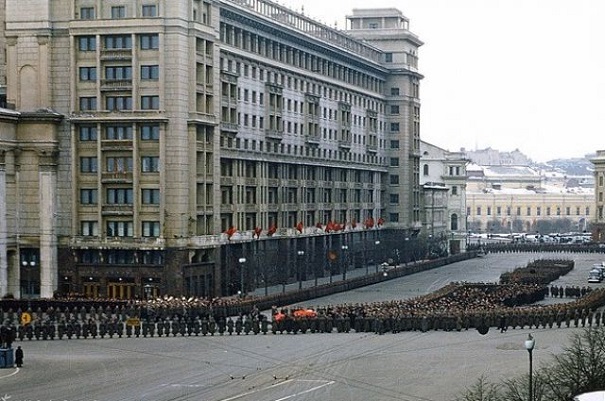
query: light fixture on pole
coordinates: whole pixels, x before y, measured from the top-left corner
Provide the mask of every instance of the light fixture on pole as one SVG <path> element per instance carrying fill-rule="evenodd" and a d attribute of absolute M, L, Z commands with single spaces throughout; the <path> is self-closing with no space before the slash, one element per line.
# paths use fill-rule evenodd
<path fill-rule="evenodd" d="M 240 289 L 239 294 L 240 292 L 240 297 L 243 297 L 244 295 L 244 265 L 246 262 L 246 258 L 244 257 L 242 257 L 238 259 L 238 260 L 240 264 Z"/>
<path fill-rule="evenodd" d="M 528 334 L 528 338 L 525 340 L 524 344 L 529 354 L 529 385 L 528 389 L 529 401 L 533 401 L 533 380 L 532 353 L 535 345 L 535 341 L 531 334 Z"/>
<path fill-rule="evenodd" d="M 300 291 L 302 288 L 302 283 L 301 264 L 302 258 L 304 257 L 305 251 L 303 250 L 298 250 L 297 253 L 299 257 L 299 260 L 297 264 L 297 272 L 299 284 L 298 288 L 299 288 Z"/>
<path fill-rule="evenodd" d="M 376 240 L 375 242 L 376 250 L 375 252 L 376 256 L 374 261 L 375 263 L 376 273 L 378 273 L 378 258 L 379 254 L 378 249 L 380 244 L 380 240 Z"/>
<path fill-rule="evenodd" d="M 348 249 L 348 245 L 342 245 L 341 248 L 343 252 L 342 253 L 342 264 L 343 268 L 342 279 L 344 281 L 346 280 L 347 264 L 346 256 L 346 252 Z"/>

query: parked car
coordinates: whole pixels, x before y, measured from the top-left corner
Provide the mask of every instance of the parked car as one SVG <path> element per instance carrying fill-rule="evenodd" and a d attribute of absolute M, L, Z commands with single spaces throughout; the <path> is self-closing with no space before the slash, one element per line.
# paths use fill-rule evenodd
<path fill-rule="evenodd" d="M 591 269 L 589 273 L 588 278 L 588 282 L 591 283 L 600 283 L 602 282 L 604 277 L 603 275 L 603 271 L 600 269 Z"/>
<path fill-rule="evenodd" d="M 576 401 L 605 401 L 605 391 L 599 391 L 595 392 L 591 392 L 582 394 L 575 396 L 573 400 Z"/>

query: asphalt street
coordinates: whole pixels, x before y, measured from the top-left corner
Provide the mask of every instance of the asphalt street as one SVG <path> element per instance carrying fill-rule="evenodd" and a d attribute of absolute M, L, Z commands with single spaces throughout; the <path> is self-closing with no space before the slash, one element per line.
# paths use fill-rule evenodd
<path fill-rule="evenodd" d="M 502 334 L 493 329 L 484 337 L 474 330 L 458 332 L 408 332 L 380 335 L 364 333 L 337 334 L 259 335 L 153 338 L 91 339 L 17 342 L 25 351 L 24 368 L 0 369 L 0 401 L 45 401 L 184 400 L 237 401 L 333 400 L 337 401 L 388 400 L 452 400 L 483 375 L 495 381 L 528 372 L 528 354 L 523 345 L 529 330 L 511 330 Z M 526 265 L 530 260 L 542 258 L 576 259 L 576 267 L 571 273 L 557 281 L 557 285 L 587 285 L 586 278 L 592 264 L 602 261 L 599 254 L 494 254 L 309 302 L 308 306 L 401 299 L 426 294 L 454 281 L 481 282 L 496 282 L 501 272 Z M 534 356 L 535 366 L 546 363 L 565 346 L 570 334 L 579 329 L 531 329 L 536 341 Z"/>

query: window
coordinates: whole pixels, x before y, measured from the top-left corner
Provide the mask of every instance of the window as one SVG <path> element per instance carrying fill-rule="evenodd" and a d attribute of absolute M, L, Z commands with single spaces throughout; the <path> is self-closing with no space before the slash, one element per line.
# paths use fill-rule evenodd
<path fill-rule="evenodd" d="M 538 216 L 542 215 L 541 214 L 541 207 L 537 207 L 536 210 L 537 217 Z"/>
<path fill-rule="evenodd" d="M 385 53 L 385 62 L 389 63 L 393 62 L 393 54 L 391 53 Z"/>
<path fill-rule="evenodd" d="M 95 12 L 94 7 L 81 7 L 80 10 L 80 19 L 84 20 L 88 20 L 95 19 Z"/>
<path fill-rule="evenodd" d="M 390 167 L 398 167 L 399 165 L 399 158 L 397 157 L 391 157 L 390 160 Z"/>
<path fill-rule="evenodd" d="M 105 140 L 132 140 L 132 125 L 113 125 L 105 127 Z"/>
<path fill-rule="evenodd" d="M 111 9 L 111 18 L 114 19 L 118 19 L 125 18 L 126 16 L 126 7 L 124 6 L 112 6 Z"/>
<path fill-rule="evenodd" d="M 141 79 L 144 80 L 158 80 L 159 78 L 159 66 L 157 65 L 142 65 L 141 68 Z"/>
<path fill-rule="evenodd" d="M 128 172 L 132 172 L 133 168 L 133 162 L 132 157 L 106 157 L 106 171 L 109 172 L 121 173 Z"/>
<path fill-rule="evenodd" d="M 157 6 L 155 5 L 143 5 L 142 8 L 142 16 L 145 17 L 157 17 Z"/>
<path fill-rule="evenodd" d="M 106 109 L 111 111 L 132 110 L 132 96 L 108 96 L 106 99 Z"/>
<path fill-rule="evenodd" d="M 450 225 L 450 229 L 453 231 L 457 231 L 458 229 L 458 218 L 457 214 L 453 214 L 451 217 Z"/>
<path fill-rule="evenodd" d="M 159 124 L 150 124 L 146 125 L 141 125 L 140 130 L 141 140 L 152 141 L 157 141 L 159 140 L 160 132 L 160 128 Z"/>
<path fill-rule="evenodd" d="M 132 66 L 112 66 L 105 68 L 105 78 L 108 80 L 119 80 L 132 79 Z"/>
<path fill-rule="evenodd" d="M 142 224 L 142 236 L 145 237 L 159 237 L 160 235 L 160 223 L 157 221 L 143 221 Z"/>
<path fill-rule="evenodd" d="M 429 166 L 428 164 L 424 164 L 423 167 L 423 174 L 424 176 L 428 176 L 429 174 Z"/>
<path fill-rule="evenodd" d="M 397 175 L 390 175 L 390 184 L 393 185 L 398 185 L 399 183 L 399 176 Z"/>
<path fill-rule="evenodd" d="M 399 194 L 395 194 L 391 193 L 389 197 L 389 202 L 392 204 L 398 204 L 399 202 Z"/>
<path fill-rule="evenodd" d="M 399 222 L 399 213 L 389 213 L 389 221 L 394 223 Z"/>
<path fill-rule="evenodd" d="M 457 195 L 458 193 L 458 187 L 456 186 L 452 186 L 451 190 L 452 194 L 453 195 Z"/>
<path fill-rule="evenodd" d="M 83 205 L 93 205 L 97 204 L 98 200 L 98 193 L 97 189 L 80 189 L 80 203 Z"/>
<path fill-rule="evenodd" d="M 77 40 L 78 40 L 78 49 L 81 51 L 95 51 L 96 49 L 96 37 L 94 36 L 79 36 Z"/>
<path fill-rule="evenodd" d="M 143 50 L 155 50 L 159 49 L 159 35 L 157 34 L 144 34 L 140 35 L 140 49 Z"/>
<path fill-rule="evenodd" d="M 489 205 L 486 209 L 486 213 L 489 217 L 490 216 L 492 215 L 492 209 Z"/>
<path fill-rule="evenodd" d="M 390 114 L 393 115 L 398 115 L 400 113 L 400 109 L 398 105 L 391 105 L 390 108 Z"/>
<path fill-rule="evenodd" d="M 80 157 L 80 172 L 85 173 L 95 173 L 98 171 L 98 167 L 97 158 L 95 157 Z"/>
<path fill-rule="evenodd" d="M 97 139 L 97 130 L 96 126 L 92 125 L 91 126 L 85 125 L 78 127 L 79 135 L 79 140 L 82 141 L 96 141 Z"/>
<path fill-rule="evenodd" d="M 141 168 L 142 172 L 159 172 L 160 165 L 160 161 L 158 156 L 145 156 L 141 157 Z"/>
<path fill-rule="evenodd" d="M 107 204 L 114 205 L 125 205 L 123 204 L 129 205 L 133 204 L 133 190 L 129 188 L 108 188 L 106 194 L 106 200 Z"/>
<path fill-rule="evenodd" d="M 390 126 L 390 131 L 393 132 L 399 132 L 400 130 L 400 124 L 398 123 L 391 123 Z"/>
<path fill-rule="evenodd" d="M 159 96 L 155 95 L 151 96 L 145 95 L 147 96 L 141 96 L 141 109 L 146 110 L 158 110 L 159 108 Z"/>
<path fill-rule="evenodd" d="M 132 221 L 107 221 L 107 236 L 112 237 L 133 237 L 133 225 Z"/>
<path fill-rule="evenodd" d="M 482 214 L 482 210 L 481 207 L 477 207 L 477 211 L 476 215 L 479 216 Z"/>
<path fill-rule="evenodd" d="M 81 81 L 96 81 L 97 74 L 96 73 L 96 67 L 80 67 L 79 70 L 79 76 Z"/>
<path fill-rule="evenodd" d="M 393 87 L 390 89 L 391 95 L 392 96 L 399 96 L 400 94 L 400 89 L 397 87 Z"/>
<path fill-rule="evenodd" d="M 81 221 L 81 235 L 84 236 L 98 236 L 98 222 L 96 221 Z"/>
<path fill-rule="evenodd" d="M 104 49 L 132 49 L 132 39 L 130 35 L 109 35 L 103 37 L 104 42 Z"/>
<path fill-rule="evenodd" d="M 97 98 L 95 97 L 80 97 L 79 101 L 80 111 L 86 111 L 97 110 Z"/>
<path fill-rule="evenodd" d="M 147 205 L 159 205 L 160 203 L 160 190 L 158 189 L 142 189 L 141 194 L 142 200 L 142 204 Z"/>
<path fill-rule="evenodd" d="M 390 143 L 390 148 L 393 149 L 399 149 L 400 147 L 400 141 L 398 140 L 391 140 Z"/>

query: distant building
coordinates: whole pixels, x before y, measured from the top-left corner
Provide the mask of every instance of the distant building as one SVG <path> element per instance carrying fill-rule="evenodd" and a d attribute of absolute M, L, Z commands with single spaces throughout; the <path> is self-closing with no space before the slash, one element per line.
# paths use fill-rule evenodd
<path fill-rule="evenodd" d="M 605 211 L 604 213 L 605 204 L 605 150 L 599 150 L 594 157 L 590 160 L 594 167 L 594 171 L 595 181 L 594 185 L 595 207 L 595 212 L 592 220 L 592 236 L 594 241 L 601 243 L 605 243 Z"/>
<path fill-rule="evenodd" d="M 499 165 L 482 166 L 472 165 L 468 167 L 467 204 L 468 227 L 470 231 L 489 233 L 538 232 L 545 234 L 553 232 L 583 231 L 588 228 L 594 206 L 594 192 L 580 186 L 574 187 L 563 185 L 546 183 L 540 171 L 527 166 Z"/>
<path fill-rule="evenodd" d="M 441 250 L 445 250 L 450 253 L 457 253 L 465 249 L 467 236 L 466 217 L 466 207 L 467 165 L 468 161 L 462 152 L 450 152 L 421 140 L 421 148 L 422 152 L 420 182 L 423 189 L 423 230 L 430 240 L 429 245 L 437 246 Z"/>
<path fill-rule="evenodd" d="M 505 165 L 531 165 L 532 161 L 518 149 L 509 152 L 496 150 L 489 147 L 484 149 L 468 150 L 464 148 L 460 150 L 471 162 L 475 164 L 488 166 Z"/>

